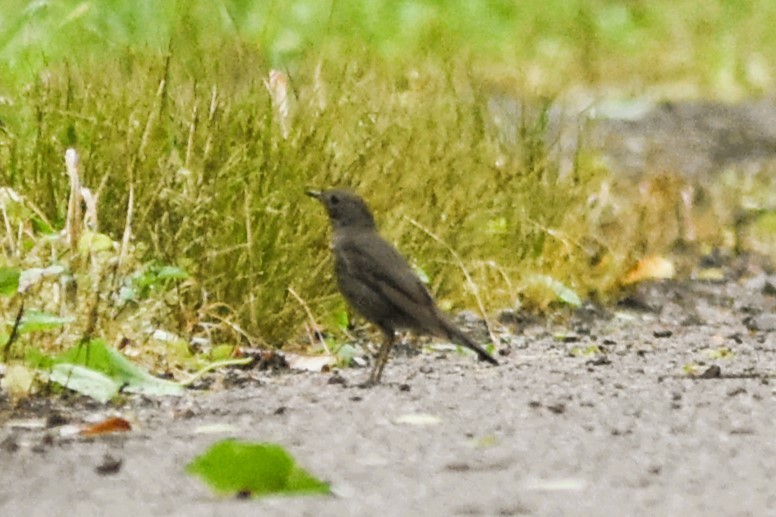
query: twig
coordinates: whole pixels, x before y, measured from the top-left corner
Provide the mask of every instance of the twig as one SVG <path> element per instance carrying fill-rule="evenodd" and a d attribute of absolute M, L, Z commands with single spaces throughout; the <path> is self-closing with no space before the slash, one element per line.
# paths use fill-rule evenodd
<path fill-rule="evenodd" d="M 14 323 L 11 333 L 7 342 L 4 346 L 3 353 L 3 362 L 7 362 L 7 357 L 11 346 L 18 336 L 18 331 L 24 311 L 25 300 L 24 296 L 22 296 L 20 305 Z"/>
<path fill-rule="evenodd" d="M 312 326 L 314 335 L 317 337 L 325 350 L 327 354 L 331 355 L 331 352 L 326 343 L 320 336 L 321 336 L 320 328 L 315 319 L 309 307 L 305 302 L 292 287 L 288 287 L 288 292 L 298 301 L 305 311 Z M 316 345 L 311 336 L 311 347 Z"/>
<path fill-rule="evenodd" d="M 447 249 L 453 257 L 458 267 L 463 273 L 476 301 L 490 338 L 494 346 L 498 345 L 499 341 L 493 330 L 485 310 L 484 305 L 479 295 L 479 290 L 468 271 L 458 253 L 448 244 L 438 236 L 422 225 L 417 221 L 410 217 L 405 215 L 404 218 L 408 221 Z"/>

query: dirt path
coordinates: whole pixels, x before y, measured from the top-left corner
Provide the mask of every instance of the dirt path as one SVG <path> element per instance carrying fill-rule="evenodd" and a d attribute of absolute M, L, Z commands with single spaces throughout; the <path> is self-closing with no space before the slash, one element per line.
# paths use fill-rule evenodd
<path fill-rule="evenodd" d="M 217 392 L 189 392 L 182 399 L 134 400 L 116 411 L 136 422 L 133 432 L 93 439 L 61 437 L 60 427 L 33 428 L 52 414 L 50 408 L 16 409 L 0 429 L 0 515 L 21 515 L 385 515 L 765 515 L 776 508 L 776 441 L 773 437 L 776 401 L 776 319 L 774 315 L 776 276 L 761 274 L 746 280 L 721 283 L 642 287 L 617 314 L 582 313 L 558 328 L 537 324 L 516 328 L 513 348 L 500 368 L 488 367 L 465 355 L 432 353 L 394 359 L 385 371 L 387 384 L 367 391 L 354 386 L 368 374 L 363 368 L 343 371 L 344 384 L 333 374 L 252 372 L 246 385 Z M 337 496 L 217 501 L 200 481 L 183 474 L 184 465 L 214 441 L 228 436 L 283 444 L 312 474 L 331 482 Z M 60 406 L 51 424 L 105 413 L 104 407 Z M 717 364 L 722 376 L 707 379 L 689 378 L 683 371 L 691 363 L 701 372 Z M 115 474 L 98 474 L 106 454 L 123 462 Z M 594 345 L 606 353 L 589 355 Z"/>

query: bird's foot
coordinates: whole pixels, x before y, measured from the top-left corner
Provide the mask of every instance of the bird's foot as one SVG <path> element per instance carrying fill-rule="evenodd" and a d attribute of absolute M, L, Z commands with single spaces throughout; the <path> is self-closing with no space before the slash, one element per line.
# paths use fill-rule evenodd
<path fill-rule="evenodd" d="M 380 384 L 380 382 L 374 380 L 370 378 L 370 379 L 361 383 L 357 384 L 357 387 L 363 389 L 369 389 L 374 387 Z"/>

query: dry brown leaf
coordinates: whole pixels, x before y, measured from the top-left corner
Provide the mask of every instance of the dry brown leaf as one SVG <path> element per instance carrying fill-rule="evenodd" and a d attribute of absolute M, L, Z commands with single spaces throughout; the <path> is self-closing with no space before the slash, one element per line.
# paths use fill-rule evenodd
<path fill-rule="evenodd" d="M 131 424 L 126 419 L 119 417 L 111 417 L 83 429 L 78 433 L 83 436 L 96 436 L 118 432 L 124 432 L 131 431 Z"/>

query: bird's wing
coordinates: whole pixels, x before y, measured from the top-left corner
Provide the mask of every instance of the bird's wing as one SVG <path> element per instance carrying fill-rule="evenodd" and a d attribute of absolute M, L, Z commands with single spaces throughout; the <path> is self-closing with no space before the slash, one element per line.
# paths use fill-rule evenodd
<path fill-rule="evenodd" d="M 425 287 L 404 258 L 392 245 L 373 232 L 359 232 L 336 240 L 335 244 L 336 252 L 350 276 L 368 285 L 374 290 L 380 292 L 395 305 L 407 308 L 407 300 L 425 307 L 433 306 L 433 300 Z"/>

